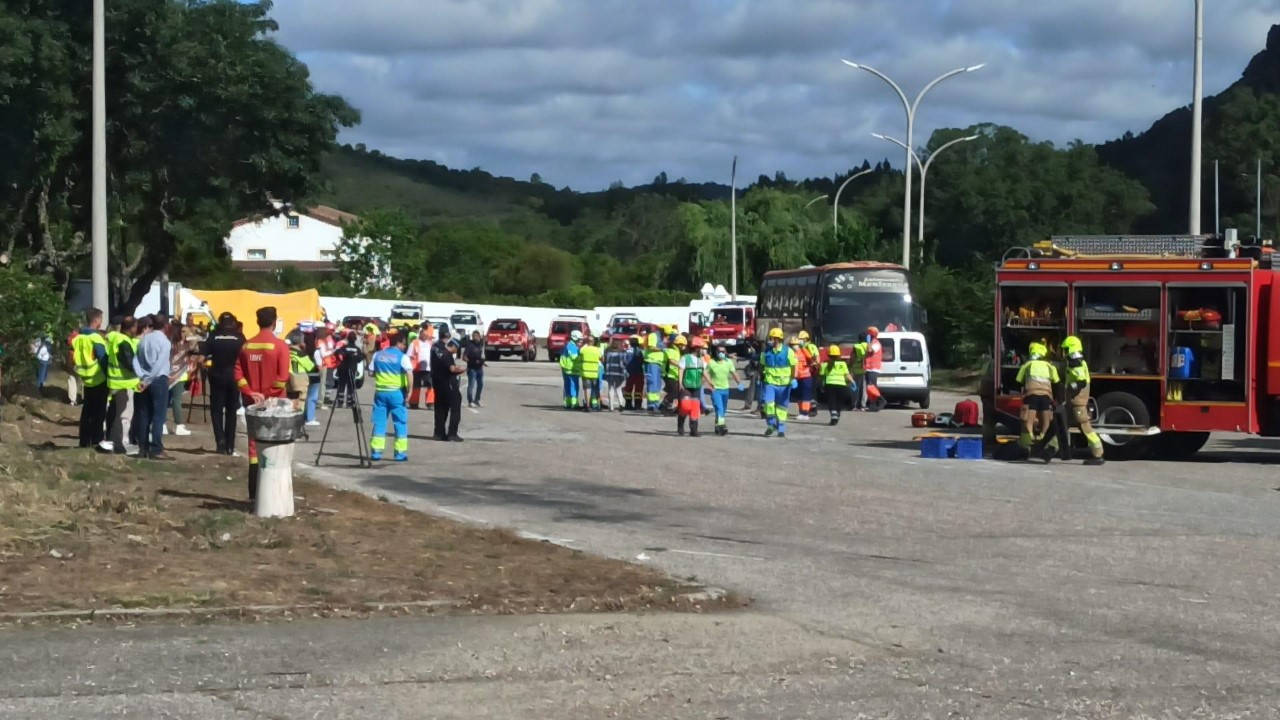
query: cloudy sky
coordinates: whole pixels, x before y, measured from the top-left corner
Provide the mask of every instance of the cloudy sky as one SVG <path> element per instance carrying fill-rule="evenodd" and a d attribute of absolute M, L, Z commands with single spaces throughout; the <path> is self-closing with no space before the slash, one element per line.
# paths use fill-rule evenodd
<path fill-rule="evenodd" d="M 1191 97 L 1192 0 L 359 0 L 275 0 L 281 41 L 306 60 L 320 89 L 341 94 L 362 110 L 365 122 L 342 138 L 393 154 L 524 178 L 537 171 L 547 182 L 583 189 L 648 182 L 661 170 L 674 178 L 727 182 L 731 156 L 736 153 L 746 177 L 783 170 L 791 177 L 829 175 L 863 161 L 890 157 L 897 166 L 902 154 L 870 134 L 905 135 L 905 111 L 893 90 L 870 74 L 840 64 L 843 57 L 876 67 L 898 81 L 910 96 L 934 77 L 956 67 L 987 63 L 983 70 L 946 80 L 927 96 L 917 117 L 917 141 L 936 129 L 989 121 L 1014 126 L 1036 139 L 1103 141 L 1147 126 Z M 1214 94 L 1234 81 L 1280 17 L 1280 0 L 1209 0 L 1206 4 L 1206 91 Z"/>

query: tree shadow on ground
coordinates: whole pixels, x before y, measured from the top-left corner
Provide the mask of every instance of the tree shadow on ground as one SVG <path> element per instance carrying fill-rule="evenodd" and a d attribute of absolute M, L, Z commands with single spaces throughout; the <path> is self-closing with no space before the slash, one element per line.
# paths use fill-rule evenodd
<path fill-rule="evenodd" d="M 415 479 L 400 475 L 381 474 L 361 481 L 363 486 L 425 499 L 435 504 L 444 506 L 463 505 L 513 506 L 543 510 L 551 513 L 555 521 L 583 520 L 606 523 L 638 522 L 652 520 L 654 514 L 637 509 L 636 500 L 660 497 L 656 492 L 643 488 L 628 488 L 564 478 L 544 478 L 532 482 L 516 483 L 503 480 L 474 480 L 446 477 Z"/>
<path fill-rule="evenodd" d="M 158 494 L 165 497 L 201 500 L 205 501 L 199 506 L 203 509 L 230 509 L 247 512 L 252 512 L 254 508 L 252 503 L 246 500 L 231 498 L 208 494 L 168 489 L 161 489 Z"/>

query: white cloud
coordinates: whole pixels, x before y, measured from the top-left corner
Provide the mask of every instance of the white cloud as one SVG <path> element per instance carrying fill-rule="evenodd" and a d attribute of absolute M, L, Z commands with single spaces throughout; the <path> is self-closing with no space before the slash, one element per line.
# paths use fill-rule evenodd
<path fill-rule="evenodd" d="M 1192 0 L 1074 0 L 1059 3 L 1016 0 L 363 0 L 276 0 L 281 42 L 303 55 L 319 88 L 344 95 L 362 110 L 366 122 L 343 137 L 394 154 L 523 177 L 537 171 L 550 182 L 594 189 L 616 179 L 644 183 L 660 171 L 694 180 L 725 180 L 730 155 L 738 153 L 746 176 L 783 170 L 791 177 L 825 175 L 899 153 L 869 137 L 872 130 L 902 137 L 905 124 L 900 102 L 883 82 L 839 63 L 842 56 L 873 65 L 897 79 L 910 94 L 950 68 L 986 62 L 983 71 L 947 80 L 925 99 L 917 122 L 917 141 L 936 129 L 990 121 L 1014 126 L 1035 139 L 1105 141 L 1130 130 L 1137 132 L 1190 98 Z M 1217 0 L 1206 5 L 1206 86 L 1213 93 L 1233 82 L 1280 18 L 1280 0 Z"/>

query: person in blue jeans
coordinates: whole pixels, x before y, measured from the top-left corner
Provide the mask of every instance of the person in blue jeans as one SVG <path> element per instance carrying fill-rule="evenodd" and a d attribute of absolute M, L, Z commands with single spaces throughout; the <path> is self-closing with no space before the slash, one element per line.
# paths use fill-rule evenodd
<path fill-rule="evenodd" d="M 171 344 L 164 331 L 167 321 L 159 316 L 149 316 L 138 349 L 133 359 L 134 371 L 140 382 L 135 401 L 135 415 L 133 425 L 136 430 L 140 457 L 167 461 L 170 457 L 164 452 L 163 439 L 164 424 L 169 408 L 169 374 L 171 367 Z M 143 321 L 139 319 L 140 328 Z"/>
<path fill-rule="evenodd" d="M 37 389 L 42 389 L 47 382 L 48 373 L 53 357 L 53 353 L 51 340 L 46 336 L 42 335 L 32 344 L 32 351 L 37 363 L 36 376 Z"/>
<path fill-rule="evenodd" d="M 484 343 L 479 331 L 474 331 L 467 341 L 463 353 L 467 368 L 467 397 L 468 407 L 483 407 L 481 403 L 481 397 L 484 385 L 484 371 L 486 362 L 484 355 Z"/>

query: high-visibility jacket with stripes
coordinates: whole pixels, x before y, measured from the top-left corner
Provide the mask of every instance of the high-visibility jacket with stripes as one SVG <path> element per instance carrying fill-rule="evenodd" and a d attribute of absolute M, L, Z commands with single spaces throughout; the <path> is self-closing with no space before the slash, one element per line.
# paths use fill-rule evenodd
<path fill-rule="evenodd" d="M 1053 386 L 1061 380 L 1056 366 L 1049 362 L 1041 359 L 1034 359 L 1025 363 L 1019 370 L 1016 381 L 1023 386 L 1023 395 L 1034 395 L 1053 396 Z"/>
<path fill-rule="evenodd" d="M 106 336 L 108 366 L 107 373 L 107 381 L 109 389 L 113 392 L 120 390 L 136 390 L 140 384 L 131 364 L 127 366 L 121 365 L 119 351 L 126 343 L 133 351 L 135 342 L 127 335 L 117 331 L 112 331 Z"/>
<path fill-rule="evenodd" d="M 104 355 L 108 355 L 107 343 L 104 337 L 96 331 L 82 331 L 73 342 L 73 353 L 76 373 L 81 379 L 86 388 L 97 387 L 107 381 L 107 374 L 100 360 L 97 348 L 101 347 Z"/>

